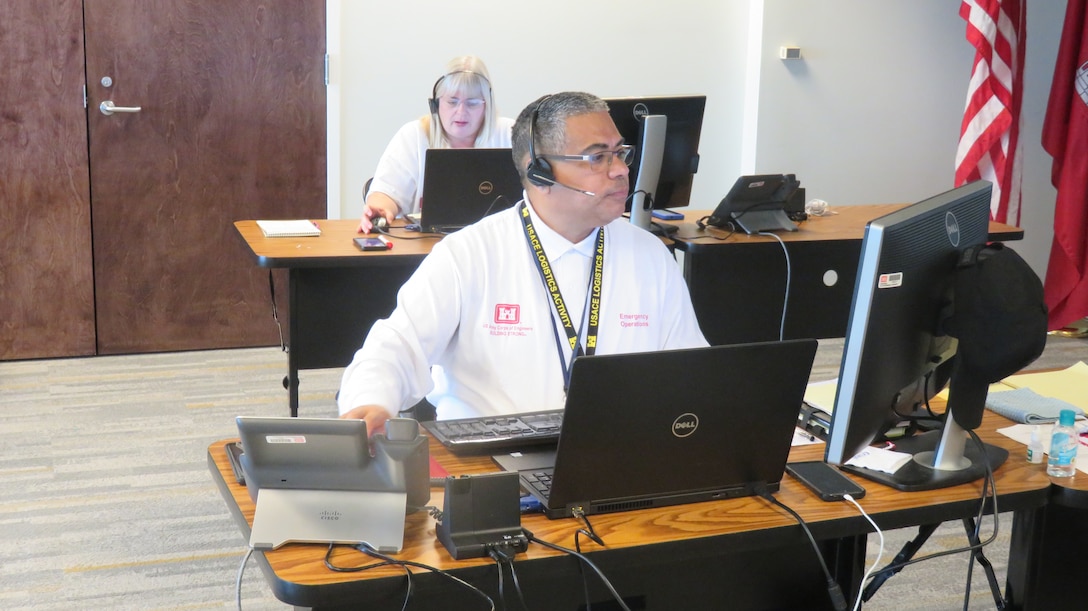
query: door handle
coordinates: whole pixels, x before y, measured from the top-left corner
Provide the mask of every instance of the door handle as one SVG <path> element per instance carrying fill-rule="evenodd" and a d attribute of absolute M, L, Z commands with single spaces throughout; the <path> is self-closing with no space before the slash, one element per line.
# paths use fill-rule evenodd
<path fill-rule="evenodd" d="M 126 107 L 116 106 L 112 100 L 104 100 L 99 106 L 100 111 L 105 115 L 109 116 L 115 113 L 137 113 L 141 111 L 141 107 Z"/>

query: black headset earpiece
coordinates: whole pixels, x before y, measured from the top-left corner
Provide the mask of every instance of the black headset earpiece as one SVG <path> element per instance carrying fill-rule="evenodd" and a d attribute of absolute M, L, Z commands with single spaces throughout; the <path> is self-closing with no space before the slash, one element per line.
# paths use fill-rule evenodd
<path fill-rule="evenodd" d="M 556 184 L 556 179 L 549 162 L 541 156 L 537 156 L 535 152 L 535 124 L 541 107 L 550 96 L 546 96 L 539 102 L 531 115 L 528 133 L 529 141 L 529 154 L 530 160 L 526 170 L 526 177 L 533 184 L 540 187 Z"/>
<path fill-rule="evenodd" d="M 432 89 L 432 96 L 428 99 L 428 103 L 431 114 L 437 114 L 439 109 L 439 101 L 437 97 L 437 88 L 448 75 L 446 74 L 437 79 Z"/>

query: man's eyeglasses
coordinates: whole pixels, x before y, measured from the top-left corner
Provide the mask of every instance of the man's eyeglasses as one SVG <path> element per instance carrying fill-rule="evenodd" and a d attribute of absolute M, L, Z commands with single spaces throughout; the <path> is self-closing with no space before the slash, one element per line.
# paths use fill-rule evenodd
<path fill-rule="evenodd" d="M 617 158 L 626 165 L 631 166 L 636 149 L 635 145 L 621 145 L 619 149 L 579 155 L 569 155 L 545 154 L 540 156 L 546 159 L 568 161 L 582 161 L 587 163 L 592 170 L 599 171 L 610 168 L 613 158 Z"/>
<path fill-rule="evenodd" d="M 442 103 L 447 109 L 453 110 L 462 104 L 469 110 L 475 110 L 480 108 L 484 105 L 485 100 L 481 98 L 468 98 L 464 99 L 453 97 L 441 97 Z"/>

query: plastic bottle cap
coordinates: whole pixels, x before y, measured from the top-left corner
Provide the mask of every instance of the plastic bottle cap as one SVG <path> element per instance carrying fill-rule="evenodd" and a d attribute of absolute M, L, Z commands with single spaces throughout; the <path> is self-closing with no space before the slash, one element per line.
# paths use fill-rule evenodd
<path fill-rule="evenodd" d="M 1067 409 L 1060 410 L 1059 421 L 1061 426 L 1073 426 L 1075 419 L 1075 411 Z"/>

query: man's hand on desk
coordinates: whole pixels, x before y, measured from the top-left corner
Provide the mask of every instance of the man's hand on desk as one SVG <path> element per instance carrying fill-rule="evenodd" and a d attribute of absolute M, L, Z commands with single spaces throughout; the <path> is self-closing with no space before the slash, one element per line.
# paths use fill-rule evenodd
<path fill-rule="evenodd" d="M 347 419 L 362 419 L 366 421 L 368 436 L 372 436 L 375 434 L 384 430 L 386 421 L 390 419 L 388 411 L 382 407 L 377 405 L 364 405 L 352 409 L 340 416 L 340 418 Z"/>

